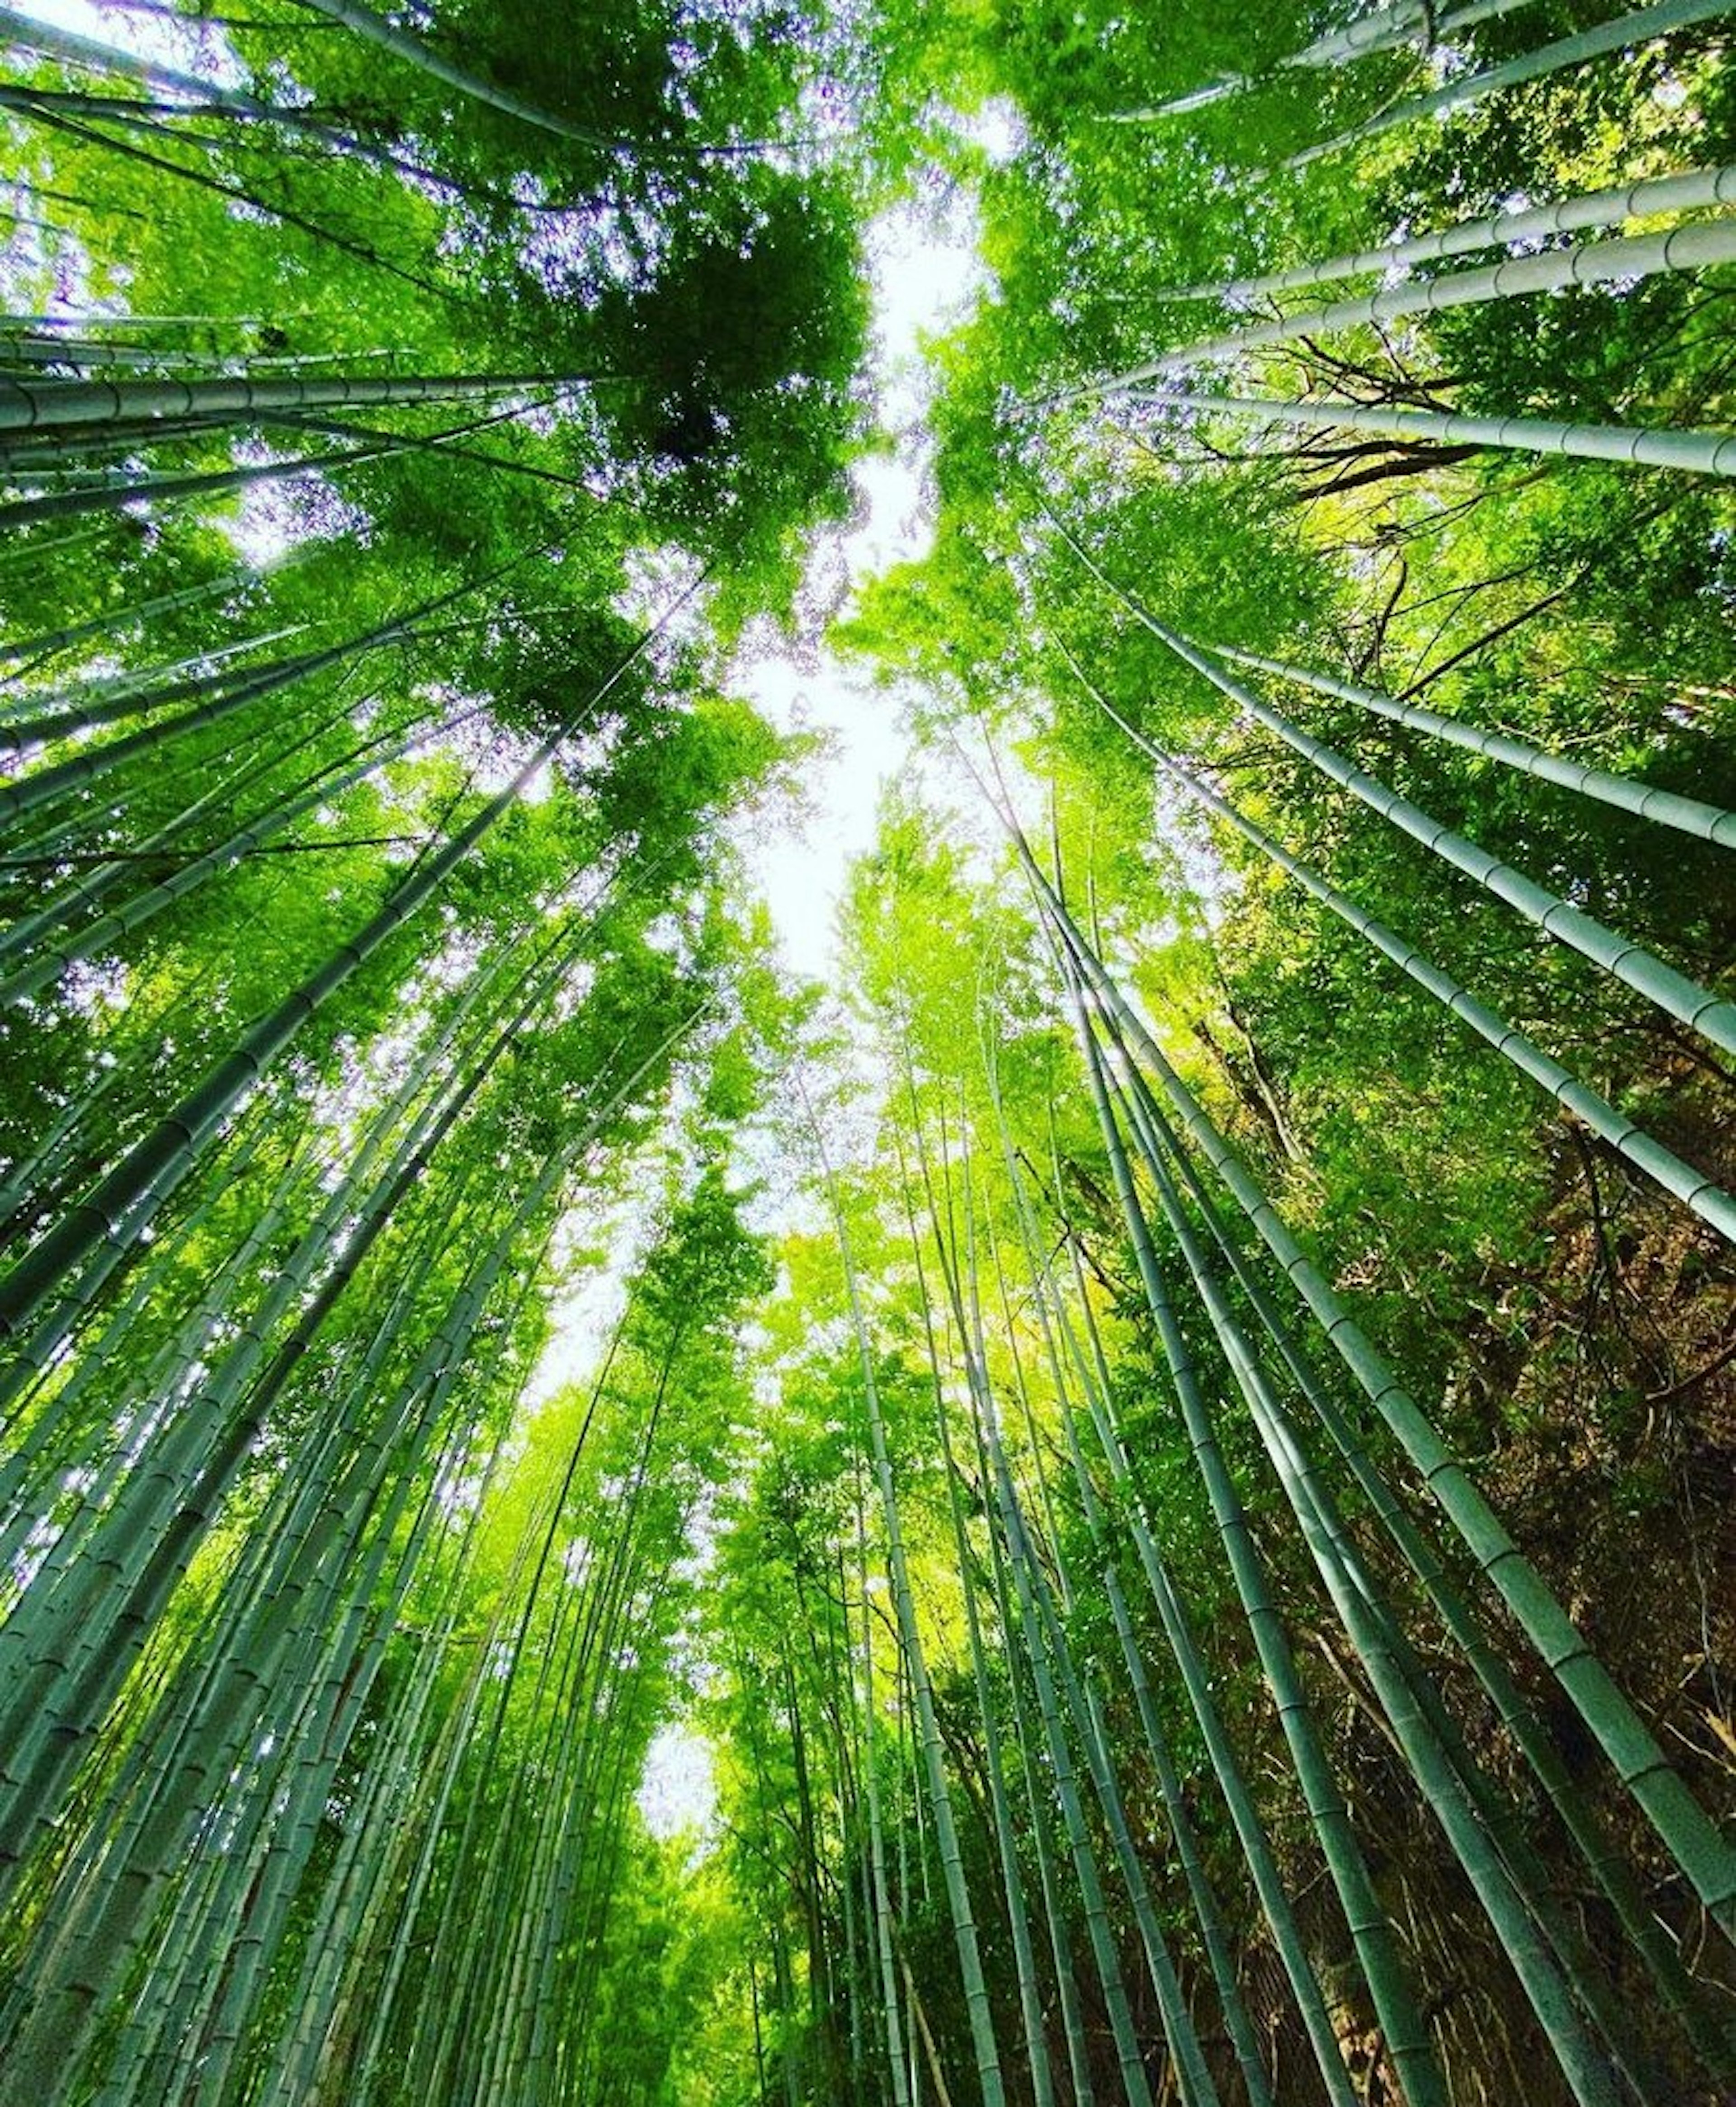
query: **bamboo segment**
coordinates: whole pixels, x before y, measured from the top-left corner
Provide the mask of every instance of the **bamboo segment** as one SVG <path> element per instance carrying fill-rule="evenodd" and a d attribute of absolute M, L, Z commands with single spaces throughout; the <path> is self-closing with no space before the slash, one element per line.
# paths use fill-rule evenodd
<path fill-rule="evenodd" d="M 1725 847 L 1736 847 L 1736 812 L 1558 757 L 1510 735 L 1495 733 L 1344 680 L 1229 647 L 1213 646 L 1213 654 L 1342 700 L 1448 743 L 1640 817 Z"/>
<path fill-rule="evenodd" d="M 1206 283 L 1161 291 L 1153 297 L 1163 302 L 1240 302 L 1367 274 L 1384 273 L 1486 249 L 1653 217 L 1705 209 L 1736 202 L 1736 164 L 1687 170 L 1559 200 L 1554 204 L 1506 209 L 1344 255 L 1214 284 Z"/>
<path fill-rule="evenodd" d="M 1204 414 L 1228 413 L 1312 429 L 1359 429 L 1453 445 L 1510 448 L 1554 456 L 1599 460 L 1625 465 L 1656 467 L 1725 478 L 1736 475 L 1736 437 L 1712 431 L 1675 430 L 1582 424 L 1528 417 L 1493 417 L 1348 403 L 1314 403 L 1257 398 L 1235 398 L 1167 390 L 1158 395 L 1130 399 Z"/>
<path fill-rule="evenodd" d="M 1323 69 L 1414 42 L 1427 46 L 1452 36 L 1483 20 L 1513 11 L 1532 0 L 1470 0 L 1437 16 L 1432 8 L 1414 0 L 1399 0 L 1399 3 L 1377 8 L 1338 31 L 1329 32 L 1279 62 L 1283 69 Z M 1107 114 L 1101 121 L 1127 124 L 1147 123 L 1188 113 L 1260 85 L 1253 77 L 1232 74 L 1158 106 Z"/>
<path fill-rule="evenodd" d="M 0 375 L 0 432 L 128 424 L 148 426 L 160 419 L 192 416 L 242 421 L 263 411 L 444 402 L 578 385 L 604 377 L 597 375 L 455 375 L 381 378 L 360 376 L 256 381 L 243 378 L 218 378 L 195 383 L 162 380 L 110 383 L 70 379 L 30 381 Z"/>
<path fill-rule="evenodd" d="M 1694 222 L 1659 234 L 1609 240 L 1512 258 L 1485 267 L 1383 288 L 1371 294 L 1256 324 L 1177 348 L 1091 386 L 1082 393 L 1118 392 L 1205 363 L 1224 361 L 1305 338 L 1500 299 L 1716 267 L 1736 260 L 1736 224 Z M 1727 172 L 1736 191 L 1736 172 Z"/>

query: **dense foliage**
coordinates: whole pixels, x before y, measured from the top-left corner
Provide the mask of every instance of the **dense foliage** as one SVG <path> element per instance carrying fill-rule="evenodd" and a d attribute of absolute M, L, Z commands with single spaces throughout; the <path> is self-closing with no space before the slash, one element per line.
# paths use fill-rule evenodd
<path fill-rule="evenodd" d="M 956 2107 L 1714 2105 L 1736 2084 L 1736 951 L 1735 507 L 1736 82 L 1717 6 L 1535 0 L 1344 7 L 723 4 L 254 0 L 234 16 L 110 0 L 79 21 L 3 13 L 0 361 L 0 2097 L 40 2103 Z M 745 700 L 744 661 L 775 645 L 873 681 L 910 756 L 844 887 L 833 986 L 788 973 L 743 847 L 789 819 L 824 747 Z M 969 199 L 984 289 L 925 353 L 924 552 L 840 591 L 889 381 L 865 259 Z"/>

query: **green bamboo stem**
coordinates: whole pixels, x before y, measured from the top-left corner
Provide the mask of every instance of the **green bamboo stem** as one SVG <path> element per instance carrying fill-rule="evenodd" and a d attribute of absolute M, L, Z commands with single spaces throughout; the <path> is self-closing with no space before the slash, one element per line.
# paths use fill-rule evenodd
<path fill-rule="evenodd" d="M 1305 1700 L 1284 1627 L 1255 1550 L 1242 1504 L 1216 1440 L 1191 1359 L 1175 1319 L 1111 1107 L 1097 1049 L 1077 990 L 1074 1000 L 1083 1055 L 1120 1207 L 1131 1241 L 1136 1265 L 1198 1466 L 1294 1767 L 1383 2029 L 1387 2047 L 1410 2107 L 1446 2107 L 1444 2085 L 1424 2023 L 1403 1974 L 1389 1921 L 1379 1902 Z"/>
<path fill-rule="evenodd" d="M 1690 1882 L 1715 1925 L 1736 1936 L 1736 1851 L 1725 1844 L 1538 1574 L 1513 1541 L 1422 1411 L 1300 1247 L 1091 950 L 1026 851 L 1022 857 L 1082 977 L 1159 1080 L 1180 1120 L 1217 1170 L 1389 1428 L 1411 1464 L 1604 1752 L 1617 1775 Z"/>
<path fill-rule="evenodd" d="M 1518 770 L 1653 822 L 1727 847 L 1736 846 L 1736 812 L 1558 757 L 1509 735 L 1497 733 L 1349 681 L 1230 647 L 1212 646 L 1213 654 L 1337 699 Z"/>
<path fill-rule="evenodd" d="M 1538 240 L 1555 235 L 1736 203 L 1736 164 L 1686 170 L 1567 197 L 1549 204 L 1504 209 L 1459 222 L 1432 232 L 1410 236 L 1331 258 L 1212 284 L 1205 283 L 1161 291 L 1154 298 L 1165 302 L 1243 302 L 1358 276 L 1379 274 L 1494 247 Z"/>
<path fill-rule="evenodd" d="M 1724 478 L 1736 476 L 1736 436 L 1714 431 L 1593 425 L 1526 416 L 1488 416 L 1337 402 L 1320 403 L 1263 398 L 1240 398 L 1167 389 L 1152 396 L 1128 391 L 1131 401 L 1203 415 L 1222 413 L 1318 430 L 1341 429 L 1374 432 L 1409 441 L 1437 442 L 1443 446 L 1516 449 L 1552 457 L 1582 458 Z M 1074 393 L 1118 393 L 1111 385 L 1105 390 L 1078 390 Z"/>

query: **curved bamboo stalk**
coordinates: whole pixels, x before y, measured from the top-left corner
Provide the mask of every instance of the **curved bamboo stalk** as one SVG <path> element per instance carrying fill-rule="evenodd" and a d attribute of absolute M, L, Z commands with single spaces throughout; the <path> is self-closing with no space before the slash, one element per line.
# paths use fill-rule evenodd
<path fill-rule="evenodd" d="M 353 31 L 371 43 L 477 102 L 569 140 L 608 150 L 622 143 L 497 86 L 443 56 L 423 39 L 402 29 L 354 0 L 300 0 L 300 3 Z"/>
<path fill-rule="evenodd" d="M 1426 46 L 1449 38 L 1481 20 L 1531 4 L 1532 0 L 1471 0 L 1436 17 L 1432 8 L 1414 0 L 1399 0 L 1399 4 L 1380 7 L 1340 30 L 1327 33 L 1278 62 L 1281 70 L 1322 69 L 1419 41 Z M 1262 85 L 1257 76 L 1230 75 L 1157 106 L 1105 114 L 1100 121 L 1122 124 L 1148 123 L 1185 114 Z"/>

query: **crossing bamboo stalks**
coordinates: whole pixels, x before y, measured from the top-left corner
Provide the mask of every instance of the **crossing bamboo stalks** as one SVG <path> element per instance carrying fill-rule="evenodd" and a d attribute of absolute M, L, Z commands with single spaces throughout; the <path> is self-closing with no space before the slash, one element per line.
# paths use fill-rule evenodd
<path fill-rule="evenodd" d="M 1113 584 L 1073 537 L 1063 532 L 1068 546 L 1095 578 L 1182 661 L 1324 775 L 1495 897 L 1725 1051 L 1736 1054 L 1736 1004 L 1716 996 L 1627 938 L 1614 932 L 1450 829 L 1299 727 L 1249 689 L 1226 673 L 1195 645 L 1155 618 L 1136 599 Z"/>
<path fill-rule="evenodd" d="M 17 669 L 5 677 L 15 681 L 64 650 L 207 601 L 243 591 L 248 586 L 261 580 L 263 574 L 249 568 L 228 572 L 189 587 L 125 604 L 54 630 L 31 636 L 0 649 L 0 657 Z"/>
<path fill-rule="evenodd" d="M 456 730 L 482 713 L 479 704 L 431 727 L 420 723 L 380 735 L 358 748 L 361 757 L 347 768 L 322 773 L 300 794 L 277 805 L 214 849 L 191 858 L 169 876 L 139 892 L 70 937 L 40 949 L 41 916 L 27 939 L 32 963 L 0 979 L 0 1009 L 27 998 L 57 980 L 74 962 L 101 952 L 137 930 L 170 905 L 269 842 L 300 818 L 316 811 L 403 755 L 423 739 Z M 0 961 L 26 946 L 14 944 L 10 930 L 0 940 Z"/>
<path fill-rule="evenodd" d="M 1091 1543 L 1168 1824 L 1250 2107 L 1271 2107 L 1272 2095 L 1239 1983 L 1220 1904 L 1207 1876 L 1184 1790 L 1136 1639 L 1129 1609 L 1106 1538 L 1106 1519 L 1078 1437 L 1070 1381 L 1064 1368 L 1028 1217 L 1028 1203 L 996 1094 L 996 1114 L 1004 1166 L 1019 1209 L 1022 1246 L 1052 1390 L 1058 1403 L 1069 1466 Z M 1022 1399 L 1027 1387 L 1013 1327 L 1010 1294 L 996 1251 L 1002 1316 Z"/>
<path fill-rule="evenodd" d="M 1172 1177 L 1180 1180 L 1294 1384 L 1345 1461 L 1357 1485 L 1464 1654 L 1503 1723 L 1531 1766 L 1567 1832 L 1612 1905 L 1626 1934 L 1708 2069 L 1720 2074 L 1736 2064 L 1736 2043 L 1682 1965 L 1681 1959 L 1624 1861 L 1600 1827 L 1580 1787 L 1435 1550 L 1402 1506 L 1307 1354 L 1294 1337 L 1266 1287 L 1244 1255 L 1127 1046 L 1114 1018 L 1100 1008 L 1095 1020 L 1107 1036 L 1147 1134 L 1153 1137 Z M 1511 1859 L 1522 1833 L 1503 1835 L 1503 1853 Z"/>
<path fill-rule="evenodd" d="M 1056 2096 L 1049 2060 L 1029 1919 L 1005 1782 L 1002 1750 L 990 1691 L 987 1663 L 953 1453 L 941 1367 L 920 1245 L 900 1145 L 900 1173 L 906 1195 L 906 1216 L 916 1266 L 924 1336 L 933 1381 L 935 1419 L 947 1479 L 948 1513 L 965 1612 L 972 1681 L 983 1731 L 993 1829 L 1014 1948 L 1028 2069 L 1036 2107 L 1053 2107 Z M 915 1087 L 906 1047 L 906 1090 L 914 1102 Z"/>
<path fill-rule="evenodd" d="M 976 1411 L 987 1441 L 1010 1560 L 1027 1562 L 1042 1638 L 1067 1705 L 1134 1914 L 1177 2091 L 1191 2107 L 1217 2107 L 1218 2097 L 1157 1912 L 1144 1864 L 1134 1840 L 1098 1690 L 1076 1661 L 1061 1613 L 1073 1600 L 1058 1522 L 1040 1462 L 1034 1422 L 1028 1428 L 1056 1587 L 1033 1551 L 1030 1531 L 1007 1458 L 998 1407 L 987 1374 L 976 1245 L 976 1207 L 968 1152 L 961 1163 L 965 1247 L 962 1256 L 941 1238 L 938 1218 L 931 1225 Z"/>

